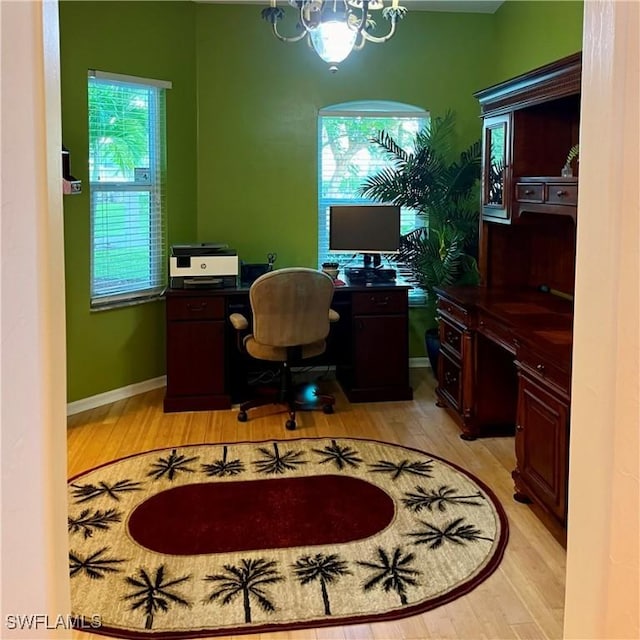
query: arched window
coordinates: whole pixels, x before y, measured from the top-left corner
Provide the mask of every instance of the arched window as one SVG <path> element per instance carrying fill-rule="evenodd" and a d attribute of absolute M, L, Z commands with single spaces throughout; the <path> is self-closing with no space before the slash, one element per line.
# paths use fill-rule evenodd
<path fill-rule="evenodd" d="M 318 266 L 327 261 L 338 262 L 343 269 L 356 258 L 350 253 L 338 254 L 329 252 L 329 209 L 331 205 L 350 204 L 375 204 L 372 200 L 360 197 L 359 188 L 367 177 L 376 173 L 389 164 L 389 160 L 381 149 L 370 140 L 384 129 L 403 148 L 410 150 L 416 133 L 429 124 L 429 113 L 423 109 L 415 106 L 389 101 L 361 101 L 333 105 L 320 110 L 318 122 L 318 186 L 319 202 L 318 225 Z M 401 231 L 404 235 L 423 223 L 412 210 L 403 209 L 401 213 Z M 415 304 L 424 298 L 420 291 L 414 290 L 411 299 Z"/>

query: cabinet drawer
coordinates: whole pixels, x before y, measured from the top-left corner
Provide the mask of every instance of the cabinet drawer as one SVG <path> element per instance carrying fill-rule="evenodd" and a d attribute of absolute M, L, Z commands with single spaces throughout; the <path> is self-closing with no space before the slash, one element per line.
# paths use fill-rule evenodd
<path fill-rule="evenodd" d="M 467 327 L 469 323 L 469 311 L 463 307 L 456 304 L 445 298 L 438 298 L 437 307 L 439 315 L 455 320 L 465 327 Z"/>
<path fill-rule="evenodd" d="M 544 183 L 517 183 L 515 189 L 516 200 L 523 202 L 543 203 L 544 198 Z"/>
<path fill-rule="evenodd" d="M 446 398 L 453 409 L 460 411 L 462 404 L 462 374 L 461 365 L 447 354 L 443 349 L 440 353 L 439 376 L 439 390 Z"/>
<path fill-rule="evenodd" d="M 577 206 L 577 197 L 578 189 L 577 184 L 549 183 L 547 186 L 547 194 L 546 201 L 551 204 L 570 205 Z"/>
<path fill-rule="evenodd" d="M 568 397 L 570 395 L 571 377 L 570 371 L 556 363 L 550 362 L 548 358 L 543 357 L 527 346 L 522 345 L 518 348 L 517 357 L 517 364 L 519 368 L 525 371 L 535 380 L 553 384 Z"/>
<path fill-rule="evenodd" d="M 407 291 L 404 289 L 396 291 L 375 291 L 364 293 L 354 293 L 352 300 L 352 313 L 357 314 L 407 313 Z"/>
<path fill-rule="evenodd" d="M 487 337 L 494 342 L 500 345 L 512 354 L 516 353 L 515 341 L 511 331 L 508 327 L 491 317 L 480 315 L 478 326 L 478 332 Z"/>
<path fill-rule="evenodd" d="M 442 347 L 449 349 L 459 358 L 462 358 L 462 343 L 463 331 L 459 328 L 446 320 L 441 319 L 439 328 L 441 332 L 439 336 Z"/>
<path fill-rule="evenodd" d="M 169 297 L 167 300 L 167 318 L 170 320 L 199 320 L 220 319 L 224 318 L 224 298 L 220 297 L 214 297 L 198 296 L 196 297 Z"/>

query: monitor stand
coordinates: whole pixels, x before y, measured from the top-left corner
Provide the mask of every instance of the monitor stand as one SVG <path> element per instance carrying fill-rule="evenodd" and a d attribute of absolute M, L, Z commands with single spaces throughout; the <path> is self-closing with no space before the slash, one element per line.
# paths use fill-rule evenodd
<path fill-rule="evenodd" d="M 345 269 L 345 275 L 350 284 L 372 284 L 377 283 L 381 284 L 394 282 L 396 278 L 396 271 L 392 269 L 381 268 L 381 254 L 363 254 L 364 267 L 349 267 Z"/>

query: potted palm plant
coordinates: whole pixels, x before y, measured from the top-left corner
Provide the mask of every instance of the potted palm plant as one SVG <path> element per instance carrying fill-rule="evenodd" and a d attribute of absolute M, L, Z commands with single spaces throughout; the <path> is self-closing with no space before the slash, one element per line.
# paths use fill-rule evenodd
<path fill-rule="evenodd" d="M 408 279 L 425 292 L 429 322 L 424 336 L 432 367 L 435 374 L 438 348 L 435 288 L 463 284 L 477 284 L 479 280 L 477 261 L 478 250 L 479 192 L 481 169 L 481 141 L 476 141 L 460 153 L 455 148 L 455 115 L 448 111 L 444 116 L 433 118 L 429 126 L 416 134 L 412 150 L 408 151 L 399 146 L 390 135 L 381 130 L 372 141 L 383 149 L 392 161 L 391 165 L 366 179 L 360 189 L 360 194 L 376 201 L 394 204 L 417 211 L 424 225 L 404 235 L 396 259 L 408 271 Z"/>

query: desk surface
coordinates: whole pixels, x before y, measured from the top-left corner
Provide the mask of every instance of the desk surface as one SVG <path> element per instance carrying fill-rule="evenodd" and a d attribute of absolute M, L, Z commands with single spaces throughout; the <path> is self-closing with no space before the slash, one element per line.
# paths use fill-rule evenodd
<path fill-rule="evenodd" d="M 572 346 L 573 302 L 552 294 L 533 290 L 517 289 L 505 289 L 478 287 L 451 287 L 441 292 L 446 297 L 465 306 L 472 306 L 506 326 L 520 342 L 547 355 L 564 368 L 570 368 Z"/>
<path fill-rule="evenodd" d="M 240 283 L 235 287 L 228 287 L 224 288 L 220 287 L 207 287 L 167 288 L 162 295 L 183 296 L 188 296 L 201 295 L 205 296 L 220 295 L 226 296 L 248 294 L 251 285 L 248 283 Z M 334 287 L 335 292 L 345 291 L 352 292 L 377 290 L 393 288 L 394 289 L 410 289 L 414 287 L 410 284 L 398 279 L 394 282 L 382 283 L 371 283 L 353 284 L 349 283 Z"/>

